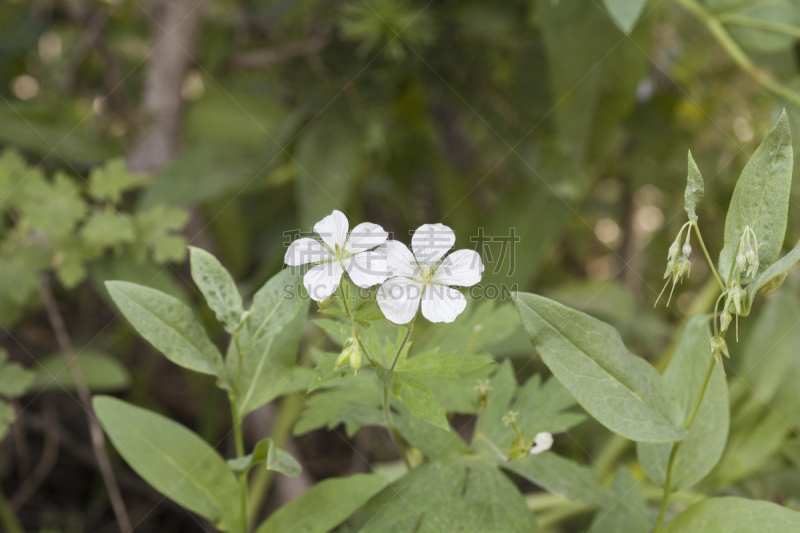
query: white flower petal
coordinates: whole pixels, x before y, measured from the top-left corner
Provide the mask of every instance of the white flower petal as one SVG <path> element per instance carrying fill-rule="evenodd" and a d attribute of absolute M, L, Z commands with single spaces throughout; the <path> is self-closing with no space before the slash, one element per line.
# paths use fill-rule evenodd
<path fill-rule="evenodd" d="M 347 218 L 341 211 L 334 210 L 331 215 L 327 216 L 320 221 L 316 223 L 313 229 L 323 240 L 331 250 L 335 250 L 337 243 L 340 248 L 344 248 L 346 242 L 349 225 Z"/>
<path fill-rule="evenodd" d="M 442 224 L 426 224 L 418 228 L 413 234 L 411 246 L 414 252 L 416 259 L 421 263 L 426 263 L 431 266 L 435 265 L 453 246 L 455 242 L 455 235 L 452 229 Z"/>
<path fill-rule="evenodd" d="M 534 446 L 531 448 L 530 453 L 531 455 L 535 455 L 543 452 L 548 450 L 552 447 L 553 441 L 553 437 L 551 433 L 545 432 L 539 432 L 534 438 Z"/>
<path fill-rule="evenodd" d="M 345 245 L 345 250 L 352 254 L 362 252 L 376 247 L 384 243 L 388 237 L 388 233 L 379 225 L 367 222 L 357 225 L 351 232 Z"/>
<path fill-rule="evenodd" d="M 352 281 L 359 287 L 366 288 L 382 283 L 389 277 L 386 254 L 377 251 L 368 251 L 353 255 L 347 260 L 346 270 Z"/>
<path fill-rule="evenodd" d="M 309 296 L 316 301 L 323 301 L 334 293 L 338 288 L 343 272 L 341 265 L 336 262 L 329 261 L 316 266 L 310 269 L 305 275 L 303 281 Z"/>
<path fill-rule="evenodd" d="M 444 285 L 431 284 L 426 286 L 422 299 L 422 315 L 431 322 L 445 322 L 449 323 L 453 322 L 460 313 L 463 312 L 466 306 L 466 298 L 458 291 Z"/>
<path fill-rule="evenodd" d="M 472 250 L 458 250 L 445 258 L 437 268 L 431 282 L 454 286 L 470 286 L 474 285 L 480 281 L 484 268 L 480 255 L 476 252 Z"/>
<path fill-rule="evenodd" d="M 398 241 L 390 240 L 381 245 L 376 251 L 385 254 L 387 258 L 387 264 L 390 276 L 417 277 L 420 273 L 419 268 L 414 256 L 405 245 Z"/>
<path fill-rule="evenodd" d="M 420 298 L 422 293 L 423 285 L 415 280 L 403 277 L 394 277 L 382 284 L 377 293 L 376 298 L 379 306 L 387 319 L 396 324 L 405 324 L 411 321 L 416 314 L 419 307 Z"/>
<path fill-rule="evenodd" d="M 291 243 L 285 255 L 285 263 L 290 266 L 296 266 L 330 260 L 332 257 L 330 253 L 319 241 L 309 238 L 300 238 Z"/>

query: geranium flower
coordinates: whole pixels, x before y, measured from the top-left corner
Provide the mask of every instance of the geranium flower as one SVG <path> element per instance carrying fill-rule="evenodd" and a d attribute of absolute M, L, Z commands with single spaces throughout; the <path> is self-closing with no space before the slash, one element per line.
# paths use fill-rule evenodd
<path fill-rule="evenodd" d="M 422 313 L 430 322 L 452 322 L 466 308 L 466 297 L 451 286 L 472 286 L 480 281 L 484 267 L 479 254 L 472 250 L 459 250 L 442 259 L 455 243 L 455 234 L 450 228 L 442 224 L 426 224 L 417 229 L 412 238 L 413 255 L 406 246 L 397 241 L 387 241 L 378 250 L 386 254 L 390 278 L 383 283 L 377 293 L 377 301 L 386 318 L 397 324 L 405 324 L 413 319 L 422 301 Z"/>
<path fill-rule="evenodd" d="M 340 283 L 342 275 L 346 271 L 356 286 L 367 288 L 385 281 L 388 276 L 385 253 L 370 250 L 385 242 L 388 235 L 381 226 L 371 223 L 362 223 L 356 226 L 348 237 L 349 224 L 346 216 L 336 209 L 333 212 L 314 225 L 314 230 L 321 238 L 324 244 L 312 238 L 300 238 L 291 243 L 285 255 L 285 263 L 290 266 L 319 263 L 308 271 L 304 276 L 303 282 L 311 298 L 316 301 L 323 301 L 336 291 Z"/>

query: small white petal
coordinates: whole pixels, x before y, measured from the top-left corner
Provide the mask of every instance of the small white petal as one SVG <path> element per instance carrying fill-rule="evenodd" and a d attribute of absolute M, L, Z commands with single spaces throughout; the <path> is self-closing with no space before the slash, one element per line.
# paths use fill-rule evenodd
<path fill-rule="evenodd" d="M 414 252 L 416 259 L 421 263 L 426 263 L 431 266 L 435 265 L 453 246 L 455 242 L 455 235 L 452 229 L 442 224 L 426 224 L 418 228 L 413 235 L 411 246 Z"/>
<path fill-rule="evenodd" d="M 389 277 L 386 255 L 378 251 L 368 251 L 353 255 L 347 261 L 346 270 L 352 281 L 359 287 L 366 288 L 382 283 Z"/>
<path fill-rule="evenodd" d="M 323 240 L 333 251 L 338 243 L 340 248 L 344 248 L 346 242 L 349 225 L 347 218 L 341 211 L 334 210 L 331 215 L 327 216 L 320 221 L 316 223 L 313 229 Z"/>
<path fill-rule="evenodd" d="M 379 225 L 371 223 L 361 223 L 352 230 L 345 245 L 345 250 L 352 254 L 362 252 L 376 247 L 384 243 L 388 237 L 388 233 Z"/>
<path fill-rule="evenodd" d="M 316 266 L 310 269 L 304 276 L 304 284 L 309 295 L 314 301 L 323 301 L 334 293 L 338 287 L 343 273 L 343 269 L 339 263 L 329 261 Z"/>
<path fill-rule="evenodd" d="M 422 299 L 422 313 L 425 318 L 432 322 L 453 322 L 460 313 L 463 312 L 466 306 L 466 298 L 458 291 L 444 285 L 433 284 L 426 286 Z"/>
<path fill-rule="evenodd" d="M 480 281 L 484 268 L 480 255 L 476 252 L 472 250 L 459 250 L 446 257 L 437 268 L 432 280 L 435 283 L 439 283 L 454 286 L 470 286 L 474 285 Z"/>
<path fill-rule="evenodd" d="M 291 243 L 285 255 L 285 263 L 290 266 L 296 266 L 324 261 L 331 259 L 331 255 L 319 241 L 309 238 L 300 238 Z"/>
<path fill-rule="evenodd" d="M 420 273 L 419 267 L 413 255 L 405 245 L 398 241 L 390 240 L 381 245 L 376 251 L 385 254 L 387 258 L 387 264 L 390 276 L 417 277 Z"/>
<path fill-rule="evenodd" d="M 376 299 L 382 311 L 387 319 L 396 324 L 405 324 L 411 321 L 416 314 L 419 307 L 420 299 L 422 293 L 423 285 L 415 280 L 403 277 L 394 277 L 382 284 L 377 293 Z"/>
<path fill-rule="evenodd" d="M 540 432 L 535 436 L 534 441 L 534 445 L 531 449 L 530 454 L 535 455 L 544 452 L 548 450 L 552 447 L 553 443 L 553 437 L 551 433 L 545 432 Z"/>

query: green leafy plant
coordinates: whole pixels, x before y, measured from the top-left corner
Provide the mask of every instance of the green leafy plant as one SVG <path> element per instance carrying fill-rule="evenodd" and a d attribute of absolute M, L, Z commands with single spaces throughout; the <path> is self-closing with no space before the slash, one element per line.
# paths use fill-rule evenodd
<path fill-rule="evenodd" d="M 731 355 L 725 336 L 736 319 L 750 315 L 758 294 L 777 289 L 800 254 L 795 250 L 779 260 L 786 224 L 792 168 L 791 136 L 784 112 L 745 167 L 734 191 L 725 226 L 725 243 L 715 265 L 702 238 L 696 209 L 705 194 L 702 176 L 690 153 L 684 207 L 689 218 L 668 251 L 667 288 L 690 276 L 693 234 L 700 246 L 719 294 L 711 314 L 697 314 L 682 329 L 663 373 L 628 349 L 614 326 L 540 295 L 519 293 L 514 298 L 521 324 L 553 377 L 533 374 L 521 385 L 510 359 L 499 361 L 491 354 L 514 335 L 512 304 L 469 303 L 457 288 L 479 283 L 484 269 L 478 253 L 461 250 L 446 255 L 456 240 L 451 229 L 441 224 L 421 226 L 413 235 L 410 250 L 374 224 L 362 223 L 349 232 L 348 218 L 336 211 L 313 226 L 321 241 L 307 236 L 293 241 L 284 258 L 289 267 L 266 282 L 246 307 L 235 281 L 212 254 L 191 248 L 191 275 L 229 339 L 224 358 L 186 304 L 154 289 L 119 280 L 106 283 L 111 297 L 135 329 L 175 364 L 213 377 L 229 399 L 236 456 L 227 460 L 199 436 L 165 417 L 108 396 L 95 396 L 94 407 L 105 430 L 126 462 L 159 491 L 228 533 L 248 532 L 252 519 L 251 471 L 299 475 L 302 466 L 269 437 L 246 449 L 240 422 L 249 412 L 282 395 L 308 394 L 294 431 L 296 435 L 343 424 L 350 436 L 366 425 L 386 428 L 403 462 L 395 475 L 368 474 L 324 481 L 271 516 L 256 531 L 310 531 L 413 532 L 438 530 L 517 532 L 543 530 L 575 515 L 598 510 L 589 526 L 590 532 L 707 531 L 793 531 L 800 528 L 800 513 L 769 502 L 686 491 L 701 484 L 717 487 L 748 474 L 723 467 L 752 456 L 752 444 L 736 430 L 756 421 L 757 407 L 743 400 L 740 388 L 730 389 L 720 360 Z M 607 472 L 614 460 L 594 469 L 551 450 L 554 439 L 587 419 L 577 406 L 626 442 L 635 442 L 637 463 L 620 464 L 613 476 Z M 312 349 L 308 354 L 316 368 L 295 367 L 300 335 L 306 321 L 309 298 L 318 302 L 320 317 L 312 321 L 339 351 Z M 794 305 L 773 297 L 766 308 L 765 327 L 778 327 L 775 316 L 800 316 Z M 774 395 L 781 395 L 784 366 L 777 365 L 760 378 Z M 526 497 L 511 479 L 525 479 L 548 491 Z M 474 425 L 455 434 L 452 424 L 456 413 L 474 416 Z M 672 496 L 694 503 L 668 521 Z M 744 409 L 731 420 L 729 404 L 743 401 Z M 419 310 L 428 322 L 420 335 L 415 328 Z M 648 501 L 661 501 L 655 518 L 648 511 Z"/>

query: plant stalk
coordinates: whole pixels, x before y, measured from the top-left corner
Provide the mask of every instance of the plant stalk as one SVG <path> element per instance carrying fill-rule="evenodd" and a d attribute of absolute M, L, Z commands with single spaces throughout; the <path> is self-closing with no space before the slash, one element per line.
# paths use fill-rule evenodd
<path fill-rule="evenodd" d="M 726 29 L 722 19 L 711 12 L 695 0 L 674 0 L 690 12 L 702 22 L 718 42 L 738 65 L 743 70 L 757 83 L 770 92 L 786 101 L 800 110 L 800 97 L 788 87 L 776 80 L 773 76 L 759 68 L 742 49 L 739 45 L 731 36 Z"/>
<path fill-rule="evenodd" d="M 132 529 L 131 522 L 115 476 L 113 468 L 105 447 L 105 438 L 93 408 L 91 395 L 76 359 L 76 355 L 61 314 L 56 301 L 53 295 L 49 280 L 45 274 L 40 279 L 40 295 L 59 347 L 65 359 L 67 368 L 77 391 L 81 403 L 87 415 L 92 446 L 99 470 L 104 481 L 120 532 L 125 533 L 130 533 Z"/>
<path fill-rule="evenodd" d="M 244 441 L 241 420 L 238 413 L 238 403 L 235 395 L 231 392 L 229 395 L 229 402 L 231 410 L 231 415 L 232 423 L 235 439 L 236 455 L 238 459 L 245 455 Z M 242 533 L 249 532 L 247 507 L 248 503 L 248 493 L 247 474 L 239 471 L 238 475 L 240 487 L 240 508 L 242 524 Z"/>
<path fill-rule="evenodd" d="M 659 511 L 654 530 L 654 533 L 658 533 L 662 530 L 662 526 L 666 513 L 671 493 L 672 486 L 674 465 L 677 453 L 683 441 L 676 443 L 673 447 L 670 456 L 667 468 L 667 472 L 663 495 Z M 712 355 L 710 363 L 703 383 L 697 397 L 684 425 L 684 429 L 688 431 L 691 427 L 699 411 L 716 363 L 716 358 Z"/>
<path fill-rule="evenodd" d="M 699 242 L 712 272 L 720 287 L 720 289 L 724 291 L 726 287 L 713 262 L 711 259 L 704 242 L 698 226 L 696 223 L 692 222 L 691 225 L 694 229 Z"/>

